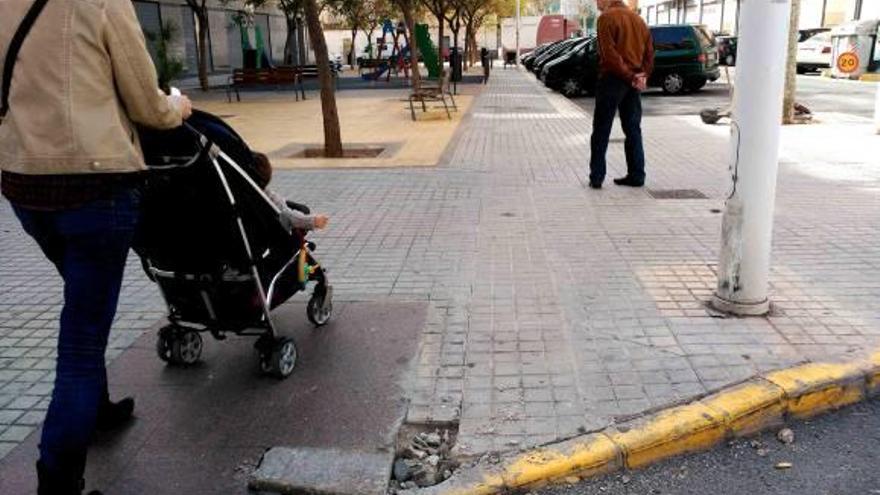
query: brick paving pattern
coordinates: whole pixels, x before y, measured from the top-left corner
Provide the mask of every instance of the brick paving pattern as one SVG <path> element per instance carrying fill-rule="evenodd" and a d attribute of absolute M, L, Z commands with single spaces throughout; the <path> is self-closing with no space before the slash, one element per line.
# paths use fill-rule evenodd
<path fill-rule="evenodd" d="M 875 346 L 880 333 L 880 178 L 862 163 L 833 163 L 848 179 L 832 182 L 810 172 L 810 162 L 785 161 L 781 168 L 772 278 L 774 312 L 767 318 L 713 318 L 703 307 L 714 289 L 721 209 L 727 186 L 727 137 L 708 130 L 691 117 L 657 116 L 644 119 L 650 189 L 698 189 L 708 199 L 654 200 L 647 191 L 614 187 L 609 180 L 625 171 L 622 136 L 614 134 L 609 152 L 609 179 L 603 191 L 585 190 L 590 116 L 563 98 L 546 92 L 522 72 L 497 70 L 485 92 L 477 98 L 443 164 L 435 169 L 277 172 L 273 188 L 331 215 L 331 228 L 314 236 L 340 300 L 428 300 L 431 304 L 412 383 L 408 422 L 459 422 L 459 452 L 467 454 L 539 444 L 607 426 L 617 420 L 698 396 L 761 371 L 808 360 L 849 356 Z M 54 340 L 61 297 L 58 277 L 17 225 L 7 203 L 0 203 L 0 457 L 39 424 L 50 391 Z M 108 355 L 113 358 L 162 316 L 164 304 L 132 259 Z"/>

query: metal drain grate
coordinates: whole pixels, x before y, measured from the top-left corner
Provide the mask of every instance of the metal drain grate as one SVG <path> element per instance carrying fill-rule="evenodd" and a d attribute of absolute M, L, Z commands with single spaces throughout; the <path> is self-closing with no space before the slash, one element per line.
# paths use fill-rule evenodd
<path fill-rule="evenodd" d="M 709 199 L 706 195 L 700 191 L 695 189 L 673 189 L 655 190 L 649 189 L 648 192 L 653 198 L 658 199 Z"/>

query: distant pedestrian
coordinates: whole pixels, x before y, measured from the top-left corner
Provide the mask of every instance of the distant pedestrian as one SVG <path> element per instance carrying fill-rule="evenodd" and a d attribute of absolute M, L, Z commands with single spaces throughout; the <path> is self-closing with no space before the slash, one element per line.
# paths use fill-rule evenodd
<path fill-rule="evenodd" d="M 481 48 L 481 53 L 480 57 L 484 75 L 483 84 L 487 84 L 490 76 L 491 68 L 491 62 L 489 54 L 489 50 L 485 47 Z"/>
<path fill-rule="evenodd" d="M 620 0 L 598 0 L 597 4 L 602 13 L 598 21 L 598 37 L 600 57 L 600 75 L 597 87 L 591 142 L 590 188 L 601 189 L 606 173 L 606 153 L 615 115 L 619 110 L 621 123 L 625 136 L 625 152 L 627 164 L 627 176 L 613 180 L 615 184 L 634 187 L 643 187 L 645 180 L 645 161 L 641 130 L 642 111 L 640 93 L 645 90 L 653 68 L 654 50 L 650 32 L 643 19 Z"/>
<path fill-rule="evenodd" d="M 139 216 L 139 186 L 145 166 L 134 123 L 155 128 L 175 128 L 191 113 L 191 104 L 185 96 L 166 96 L 159 91 L 157 78 L 132 1 L 88 1 L 0 0 L 0 66 L 5 74 L 0 129 L 0 168 L 2 172 L 2 194 L 9 200 L 21 224 L 58 271 L 64 283 L 64 304 L 60 317 L 54 386 L 39 444 L 37 495 L 78 495 L 82 492 L 87 449 L 95 430 L 116 428 L 131 418 L 135 400 L 129 397 L 114 403 L 109 398 L 105 360 L 110 329 L 115 315 L 125 266 Z"/>

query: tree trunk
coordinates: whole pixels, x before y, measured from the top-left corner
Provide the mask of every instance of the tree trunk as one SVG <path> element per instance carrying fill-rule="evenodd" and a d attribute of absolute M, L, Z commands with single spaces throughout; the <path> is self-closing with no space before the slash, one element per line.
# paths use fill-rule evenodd
<path fill-rule="evenodd" d="M 284 65 L 293 65 L 294 63 L 295 52 L 294 51 L 297 44 L 296 41 L 296 18 L 286 17 L 287 35 L 284 50 Z"/>
<path fill-rule="evenodd" d="M 413 8 L 410 4 L 409 8 L 403 8 L 404 19 L 408 30 L 412 78 L 412 87 L 420 87 L 420 74 L 418 62 L 418 52 L 417 43 L 415 37 L 415 22 Z"/>
<path fill-rule="evenodd" d="M 352 43 L 349 55 L 350 66 L 354 69 L 356 65 L 356 40 L 358 29 L 354 28 L 351 33 L 352 35 Z"/>
<path fill-rule="evenodd" d="M 198 24 L 198 76 L 200 87 L 203 91 L 209 90 L 208 69 L 208 17 L 206 8 L 196 12 L 196 16 Z"/>
<path fill-rule="evenodd" d="M 335 86 L 330 67 L 328 51 L 319 15 L 319 9 L 315 0 L 304 1 L 306 20 L 312 45 L 315 55 L 321 90 L 321 98 L 323 117 L 325 156 L 329 158 L 342 158 L 343 152 L 340 125 L 335 96 Z"/>
<path fill-rule="evenodd" d="M 368 30 L 366 34 L 367 34 L 367 39 L 369 50 L 370 48 L 369 55 L 370 60 L 376 58 L 374 57 L 375 48 L 373 42 L 373 36 L 377 26 L 374 26 Z"/>
<path fill-rule="evenodd" d="M 440 64 L 442 70 L 444 63 L 444 50 L 443 50 L 445 30 L 445 17 L 442 12 L 437 15 L 438 25 L 438 57 Z"/>
<path fill-rule="evenodd" d="M 800 11 L 800 0 L 792 0 L 790 18 L 788 51 L 784 94 L 783 103 L 783 124 L 786 125 L 795 123 L 795 111 L 797 76 L 797 59 Z"/>

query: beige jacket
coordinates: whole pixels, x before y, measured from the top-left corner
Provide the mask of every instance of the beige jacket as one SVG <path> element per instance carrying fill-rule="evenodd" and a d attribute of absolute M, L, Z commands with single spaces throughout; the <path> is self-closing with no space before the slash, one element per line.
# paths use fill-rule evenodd
<path fill-rule="evenodd" d="M 144 168 L 143 158 L 133 122 L 155 128 L 172 128 L 181 124 L 180 112 L 159 92 L 156 71 L 147 51 L 144 38 L 131 0 L 49 0 L 23 44 L 13 73 L 9 101 L 9 112 L 0 126 L 0 169 L 23 174 L 71 174 L 139 171 Z M 0 0 L 0 73 L 12 37 L 33 0 Z"/>

